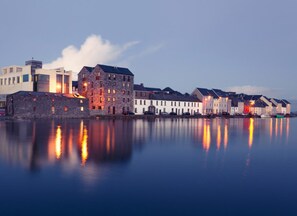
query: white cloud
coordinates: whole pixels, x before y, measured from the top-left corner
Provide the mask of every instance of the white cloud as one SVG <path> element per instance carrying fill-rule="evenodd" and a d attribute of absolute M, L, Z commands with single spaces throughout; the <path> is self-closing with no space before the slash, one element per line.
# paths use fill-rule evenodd
<path fill-rule="evenodd" d="M 230 91 L 238 93 L 242 93 L 254 95 L 265 95 L 269 96 L 269 97 L 274 95 L 274 98 L 276 95 L 274 94 L 278 92 L 276 91 L 278 90 L 265 87 L 257 86 L 246 85 L 242 86 L 235 86 L 227 88 L 227 91 Z"/>
<path fill-rule="evenodd" d="M 130 42 L 123 45 L 116 45 L 107 40 L 102 39 L 101 35 L 90 35 L 85 41 L 82 45 L 78 48 L 73 45 L 71 45 L 63 49 L 60 57 L 50 63 L 44 65 L 44 68 L 49 68 L 47 69 L 54 68 L 63 67 L 67 70 L 71 70 L 75 72 L 79 72 L 83 66 L 94 66 L 100 63 L 107 64 L 115 61 L 119 59 L 123 53 L 125 51 L 132 46 L 137 44 L 140 42 L 136 41 Z"/>

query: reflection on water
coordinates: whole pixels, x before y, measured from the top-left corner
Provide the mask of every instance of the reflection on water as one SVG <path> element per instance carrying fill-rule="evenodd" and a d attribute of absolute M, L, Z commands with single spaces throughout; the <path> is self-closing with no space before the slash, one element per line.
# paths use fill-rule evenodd
<path fill-rule="evenodd" d="M 190 142 L 193 146 L 201 148 L 206 152 L 212 149 L 220 150 L 223 141 L 224 149 L 228 150 L 230 139 L 234 145 L 237 141 L 239 143 L 245 140 L 248 144 L 247 148 L 252 148 L 255 143 L 260 144 L 259 139 L 267 134 L 271 143 L 278 139 L 282 139 L 284 134 L 287 141 L 290 131 L 290 119 L 233 119 L 227 120 L 218 118 L 213 120 L 203 119 L 167 119 L 145 120 L 135 120 L 131 121 L 113 120 L 73 120 L 63 121 L 59 120 L 37 121 L 22 121 L 0 122 L 1 129 L 0 134 L 2 141 L 0 145 L 0 159 L 30 167 L 30 169 L 34 169 L 48 163 L 53 163 L 57 161 L 85 166 L 89 163 L 96 164 L 119 162 L 128 162 L 131 158 L 134 149 L 142 149 L 146 143 L 154 142 L 161 143 L 173 140 L 181 143 L 186 142 Z"/>
<path fill-rule="evenodd" d="M 254 132 L 254 119 L 250 118 L 249 122 L 250 120 L 249 127 L 249 139 L 248 143 L 250 149 L 251 148 L 253 144 Z"/>

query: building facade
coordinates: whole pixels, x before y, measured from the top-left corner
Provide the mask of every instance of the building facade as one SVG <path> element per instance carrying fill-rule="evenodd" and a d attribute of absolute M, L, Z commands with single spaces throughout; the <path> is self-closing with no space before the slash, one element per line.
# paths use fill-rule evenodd
<path fill-rule="evenodd" d="M 31 60 L 26 62 L 26 66 L 11 66 L 2 68 L 0 76 L 0 94 L 4 96 L 20 91 L 48 92 L 55 93 L 61 93 L 72 94 L 72 71 L 65 71 L 64 68 L 52 69 L 43 69 L 41 61 Z M 7 100 L 2 100 L 3 103 Z"/>
<path fill-rule="evenodd" d="M 182 94 L 169 88 L 168 87 L 162 90 L 158 88 L 144 87 L 142 83 L 141 85 L 134 85 L 134 113 L 137 115 L 142 115 L 148 112 L 159 115 L 166 114 L 174 113 L 177 115 L 189 114 L 192 115 L 197 114 L 201 114 L 203 109 L 201 101 L 197 97 L 191 96 L 187 94 Z"/>
<path fill-rule="evenodd" d="M 89 99 L 89 106 L 91 115 L 117 115 L 132 111 L 134 110 L 133 101 L 133 96 L 134 74 L 127 68 L 117 67 L 98 64 L 94 67 L 83 67 L 78 75 L 78 93 L 85 97 Z"/>
<path fill-rule="evenodd" d="M 6 111 L 7 116 L 19 118 L 74 118 L 89 117 L 88 100 L 81 96 L 69 94 L 48 93 L 42 92 L 35 92 L 21 91 L 16 93 L 8 95 L 6 99 L 7 106 Z"/>

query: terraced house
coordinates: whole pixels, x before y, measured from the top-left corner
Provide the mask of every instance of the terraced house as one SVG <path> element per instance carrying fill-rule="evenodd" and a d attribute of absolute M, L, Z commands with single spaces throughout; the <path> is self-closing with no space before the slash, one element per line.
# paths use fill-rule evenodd
<path fill-rule="evenodd" d="M 89 107 L 91 115 L 111 115 L 122 114 L 128 112 L 133 111 L 133 97 L 134 75 L 128 68 L 104 65 L 99 64 L 94 67 L 90 67 L 84 66 L 81 70 L 78 75 L 78 93 L 83 96 L 89 99 Z"/>

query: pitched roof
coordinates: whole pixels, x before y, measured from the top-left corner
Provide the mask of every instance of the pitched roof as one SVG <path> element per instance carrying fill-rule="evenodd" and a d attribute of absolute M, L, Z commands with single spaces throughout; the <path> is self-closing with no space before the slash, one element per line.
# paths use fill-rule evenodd
<path fill-rule="evenodd" d="M 104 72 L 109 73 L 121 74 L 126 75 L 134 76 L 134 74 L 127 68 L 112 66 L 104 65 L 100 64 L 96 65 L 99 66 Z"/>
<path fill-rule="evenodd" d="M 212 91 L 205 88 L 197 88 L 198 91 L 204 96 L 213 96 L 212 92 L 211 94 Z"/>
<path fill-rule="evenodd" d="M 228 93 L 223 91 L 219 89 L 212 89 L 213 93 L 214 91 L 216 95 L 220 97 L 228 97 L 229 96 Z"/>
<path fill-rule="evenodd" d="M 143 84 L 134 84 L 134 90 L 137 91 L 145 91 L 154 92 L 158 92 L 163 91 L 159 88 L 145 87 L 144 88 Z"/>
<path fill-rule="evenodd" d="M 91 67 L 85 66 L 83 67 L 89 71 L 87 72 L 92 72 L 94 68 L 95 67 Z"/>
<path fill-rule="evenodd" d="M 172 101 L 176 101 L 193 102 L 200 102 L 200 101 L 197 97 L 191 96 L 180 94 L 171 94 L 163 93 L 164 92 L 160 93 L 152 94 L 149 96 L 149 99 L 156 100 L 161 100 Z"/>
<path fill-rule="evenodd" d="M 42 92 L 25 91 L 19 91 L 17 92 L 9 95 L 13 95 L 30 96 L 54 96 L 70 98 L 86 98 L 76 93 L 74 94 L 64 94 L 58 93 Z"/>

